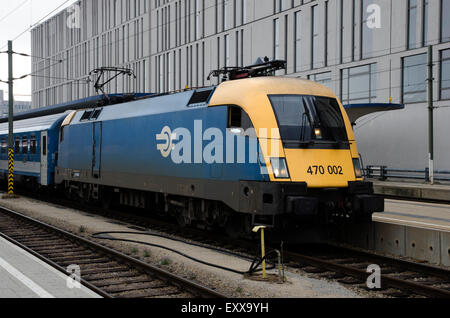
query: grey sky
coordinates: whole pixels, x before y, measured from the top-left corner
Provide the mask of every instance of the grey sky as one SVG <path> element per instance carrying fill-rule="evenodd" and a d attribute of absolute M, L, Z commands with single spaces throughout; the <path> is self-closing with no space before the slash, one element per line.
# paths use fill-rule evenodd
<path fill-rule="evenodd" d="M 52 14 L 53 15 L 74 3 L 76 0 L 0 0 L 0 51 L 5 51 L 7 48 L 7 41 L 13 39 L 32 25 L 61 5 L 64 4 L 60 9 Z M 31 100 L 31 77 L 24 79 L 15 81 L 14 88 L 14 92 L 17 100 Z M 27 57 L 22 57 L 14 55 L 14 77 L 19 77 L 31 72 L 31 59 Z M 13 42 L 13 50 L 16 52 L 31 54 L 30 31 L 28 31 Z M 0 54 L 0 80 L 8 80 L 8 62 L 6 54 Z M 5 99 L 7 99 L 6 93 L 8 90 L 8 85 L 0 82 L 0 90 L 5 91 Z"/>

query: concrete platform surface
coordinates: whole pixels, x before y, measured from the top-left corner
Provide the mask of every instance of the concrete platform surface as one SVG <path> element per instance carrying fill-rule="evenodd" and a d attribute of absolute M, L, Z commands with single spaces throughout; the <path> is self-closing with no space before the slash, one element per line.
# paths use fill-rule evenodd
<path fill-rule="evenodd" d="M 393 200 L 385 199 L 385 213 L 378 213 L 374 214 L 373 219 L 375 222 L 395 224 L 406 225 L 413 227 L 419 227 L 425 229 L 430 229 L 448 232 L 450 232 L 450 205 L 446 204 L 427 203 L 419 202 Z"/>
<path fill-rule="evenodd" d="M 380 181 L 374 180 L 370 180 L 374 185 L 374 190 L 376 194 L 383 195 L 414 199 L 432 200 L 443 201 L 450 201 L 450 185 L 446 184 L 436 184 L 432 185 L 424 183 L 402 182 Z"/>
<path fill-rule="evenodd" d="M 55 269 L 17 246 L 0 237 L 0 298 L 100 298 L 100 296 L 85 287 L 70 289 L 67 285 L 68 276 Z"/>

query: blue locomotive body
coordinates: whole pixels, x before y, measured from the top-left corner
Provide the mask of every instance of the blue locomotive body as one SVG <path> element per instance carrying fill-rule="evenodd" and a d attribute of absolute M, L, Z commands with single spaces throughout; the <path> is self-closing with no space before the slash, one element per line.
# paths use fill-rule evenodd
<path fill-rule="evenodd" d="M 56 183 L 85 198 L 103 199 L 108 197 L 107 191 L 119 193 L 119 203 L 139 207 L 145 207 L 149 193 L 169 195 L 178 206 L 189 205 L 185 202 L 191 198 L 224 202 L 235 210 L 241 210 L 240 204 L 250 205 L 246 202 L 240 203 L 236 198 L 241 191 L 241 180 L 255 182 L 268 181 L 267 176 L 262 172 L 259 160 L 240 162 L 234 147 L 221 147 L 228 140 L 247 150 L 246 159 L 252 144 L 257 152 L 259 148 L 255 137 L 230 133 L 227 123 L 229 105 L 212 108 L 208 107 L 208 97 L 199 103 L 195 96 L 203 92 L 190 91 L 177 94 L 157 97 L 100 108 L 96 108 L 79 111 L 61 127 Z M 165 142 L 157 139 L 165 129 L 170 129 L 170 156 L 163 156 L 161 148 Z M 171 143 L 176 140 L 183 143 L 186 147 L 181 150 Z M 213 142 L 220 147 L 203 153 Z M 205 90 L 207 96 L 212 95 L 213 89 Z M 216 133 L 209 135 L 208 131 Z"/>
<path fill-rule="evenodd" d="M 263 181 L 265 176 L 261 175 L 259 163 L 240 165 L 236 163 L 224 164 L 208 164 L 203 161 L 199 162 L 194 160 L 196 156 L 194 142 L 190 142 L 191 149 L 183 149 L 191 153 L 182 164 L 163 157 L 158 149 L 158 142 L 157 137 L 165 127 L 187 129 L 194 140 L 201 133 L 202 144 L 199 148 L 203 150 L 209 142 L 204 140 L 203 133 L 211 128 L 220 129 L 222 135 L 227 136 L 227 117 L 228 107 L 208 108 L 206 104 L 189 107 L 188 102 L 192 96 L 191 92 L 170 96 L 166 96 L 112 106 L 101 109 L 98 117 L 89 119 L 83 119 L 83 115 L 97 111 L 94 109 L 78 112 L 70 124 L 64 127 L 64 139 L 60 144 L 60 153 L 58 167 L 63 170 L 90 172 L 101 182 L 104 176 L 123 175 L 127 178 L 134 179 L 141 176 L 152 177 L 156 176 L 199 179 L 215 179 L 224 181 L 245 180 Z M 201 131 L 195 132 L 197 122 L 198 128 L 201 122 Z M 226 157 L 226 150 L 221 157 Z"/>

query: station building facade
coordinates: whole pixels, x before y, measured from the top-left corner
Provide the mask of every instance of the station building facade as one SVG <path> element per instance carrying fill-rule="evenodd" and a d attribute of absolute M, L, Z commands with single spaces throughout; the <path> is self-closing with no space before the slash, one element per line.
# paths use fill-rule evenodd
<path fill-rule="evenodd" d="M 287 69 L 277 75 L 307 78 L 329 86 L 345 104 L 372 103 L 405 103 L 405 110 L 368 115 L 357 122 L 355 128 L 360 150 L 365 164 L 386 165 L 391 168 L 424 170 L 428 163 L 427 46 L 433 47 L 435 135 L 435 169 L 450 171 L 450 9 L 450 0 L 169 0 L 81 0 L 71 7 L 32 29 L 33 78 L 32 89 L 33 107 L 42 107 L 94 95 L 93 82 L 88 82 L 90 70 L 104 66 L 131 67 L 137 78 L 119 77 L 106 86 L 106 93 L 153 92 L 160 93 L 217 84 L 219 79 L 206 80 L 210 71 L 224 67 L 251 65 L 259 56 L 287 60 Z"/>
<path fill-rule="evenodd" d="M 3 90 L 0 90 L 0 118 L 5 117 L 7 117 L 9 113 L 9 101 L 4 99 L 5 95 Z M 31 102 L 29 101 L 22 101 L 14 100 L 14 113 L 20 113 L 25 112 L 31 110 Z"/>

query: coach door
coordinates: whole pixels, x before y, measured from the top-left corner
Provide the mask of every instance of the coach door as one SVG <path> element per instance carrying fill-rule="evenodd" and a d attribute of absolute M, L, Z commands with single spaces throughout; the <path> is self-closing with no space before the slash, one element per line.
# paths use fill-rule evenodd
<path fill-rule="evenodd" d="M 93 131 L 92 164 L 92 176 L 97 179 L 100 178 L 101 159 L 101 155 L 102 133 L 102 122 L 94 122 L 93 125 Z"/>
<path fill-rule="evenodd" d="M 40 169 L 40 175 L 41 185 L 47 186 L 48 184 L 48 135 L 47 131 L 43 131 L 42 133 L 41 131 L 41 157 L 40 164 L 41 162 Z"/>

